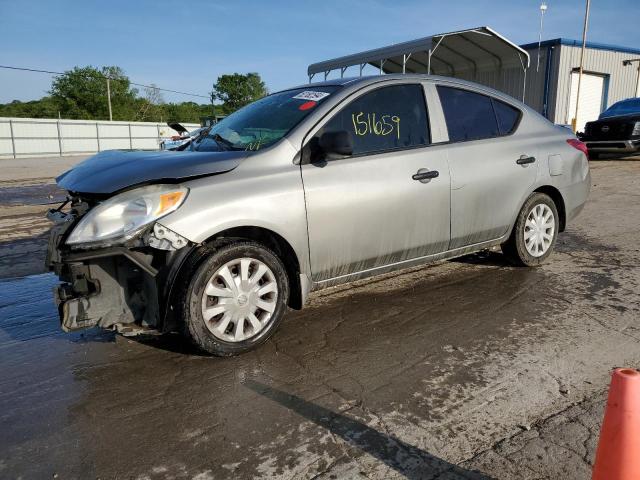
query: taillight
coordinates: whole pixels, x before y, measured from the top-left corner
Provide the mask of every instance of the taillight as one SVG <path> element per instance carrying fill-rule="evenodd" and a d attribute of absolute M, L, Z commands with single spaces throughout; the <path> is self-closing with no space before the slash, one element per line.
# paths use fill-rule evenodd
<path fill-rule="evenodd" d="M 586 144 L 579 140 L 574 138 L 572 138 L 566 140 L 568 144 L 580 151 L 584 153 L 588 160 L 589 157 L 588 152 L 588 150 Z"/>

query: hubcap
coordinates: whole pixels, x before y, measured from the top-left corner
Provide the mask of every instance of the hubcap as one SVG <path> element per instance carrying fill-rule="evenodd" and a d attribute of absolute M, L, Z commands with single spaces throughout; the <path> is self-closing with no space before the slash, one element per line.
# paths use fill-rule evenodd
<path fill-rule="evenodd" d="M 274 274 L 268 266 L 259 260 L 251 258 L 240 258 L 231 261 L 222 266 L 211 276 L 206 285 L 202 298 L 202 314 L 208 329 L 216 337 L 228 342 L 238 342 L 252 338 L 262 331 L 269 322 L 276 307 L 278 288 Z"/>
<path fill-rule="evenodd" d="M 524 236 L 525 246 L 527 250 L 532 256 L 537 257 L 544 255 L 550 247 L 554 237 L 555 229 L 555 220 L 553 212 L 548 205 L 542 203 L 534 206 L 527 216 L 524 229 Z"/>

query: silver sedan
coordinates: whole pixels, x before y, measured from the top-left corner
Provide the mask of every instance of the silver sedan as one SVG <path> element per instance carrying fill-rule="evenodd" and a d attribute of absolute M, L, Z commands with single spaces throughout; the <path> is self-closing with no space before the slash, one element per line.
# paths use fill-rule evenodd
<path fill-rule="evenodd" d="M 57 293 L 63 329 L 68 331 L 97 325 L 129 334 L 185 331 L 201 349 L 216 355 L 233 355 L 252 349 L 274 334 L 288 307 L 302 308 L 310 291 L 419 264 L 446 259 L 497 246 L 516 265 L 535 267 L 551 256 L 558 235 L 581 210 L 589 194 L 590 178 L 586 147 L 565 128 L 555 126 L 533 110 L 503 93 L 457 79 L 415 75 L 387 75 L 310 84 L 272 94 L 234 113 L 199 136 L 182 152 L 103 152 L 58 177 L 58 184 L 69 191 L 70 208 L 54 211 L 48 263 L 62 281 Z"/>

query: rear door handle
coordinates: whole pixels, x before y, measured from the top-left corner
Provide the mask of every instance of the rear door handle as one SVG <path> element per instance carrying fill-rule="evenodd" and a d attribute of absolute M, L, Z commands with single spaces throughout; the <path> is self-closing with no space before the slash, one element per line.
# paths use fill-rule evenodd
<path fill-rule="evenodd" d="M 517 158 L 516 162 L 518 165 L 522 165 L 534 163 L 536 161 L 536 157 L 523 155 L 518 159 Z"/>
<path fill-rule="evenodd" d="M 434 170 L 421 169 L 413 175 L 412 174 L 412 179 L 424 183 L 428 183 L 431 179 L 439 177 L 439 172 Z"/>

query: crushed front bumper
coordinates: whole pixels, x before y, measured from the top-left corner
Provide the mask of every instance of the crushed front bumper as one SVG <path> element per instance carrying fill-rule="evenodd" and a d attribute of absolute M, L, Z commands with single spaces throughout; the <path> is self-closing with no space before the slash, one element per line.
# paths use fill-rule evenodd
<path fill-rule="evenodd" d="M 86 250 L 72 250 L 65 246 L 65 240 L 74 221 L 66 221 L 55 224 L 51 230 L 46 261 L 47 268 L 58 276 L 61 282 L 54 290 L 54 298 L 58 308 L 62 330 L 68 332 L 96 326 L 129 335 L 161 333 L 172 330 L 175 325 L 171 322 L 170 307 L 171 289 L 180 266 L 190 249 L 186 248 L 175 251 L 159 250 L 138 242 L 128 246 L 119 246 Z"/>

